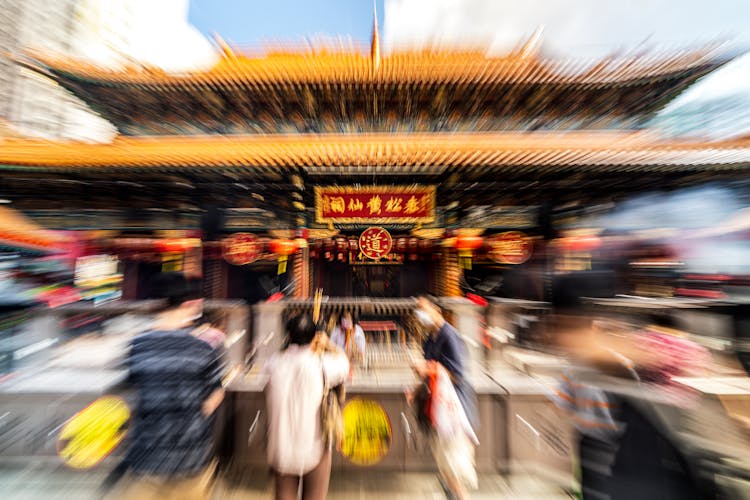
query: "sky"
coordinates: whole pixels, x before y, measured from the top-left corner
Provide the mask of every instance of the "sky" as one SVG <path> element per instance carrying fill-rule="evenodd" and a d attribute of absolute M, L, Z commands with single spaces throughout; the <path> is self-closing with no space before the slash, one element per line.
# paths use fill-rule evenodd
<path fill-rule="evenodd" d="M 565 0 L 383 0 L 376 0 L 383 47 L 386 52 L 398 47 L 432 45 L 436 43 L 481 45 L 491 53 L 505 52 L 527 38 L 539 27 L 543 27 L 543 50 L 560 57 L 597 58 L 610 54 L 652 49 L 673 49 L 704 44 L 719 40 L 728 40 L 733 50 L 750 50 L 750 0 Z M 257 46 L 270 41 L 293 41 L 316 35 L 349 36 L 355 40 L 367 42 L 371 36 L 373 4 L 371 0 L 190 0 L 189 21 L 203 34 L 219 33 L 225 40 L 238 46 Z M 750 93 L 750 55 L 745 55 L 701 82 L 675 102 L 673 107 L 696 100 L 709 99 L 739 93 Z"/>
<path fill-rule="evenodd" d="M 318 35 L 350 37 L 358 41 L 369 41 L 372 32 L 374 0 L 190 0 L 189 20 L 202 32 L 208 36 L 218 33 L 227 42 L 240 46 L 255 46 L 270 41 L 293 41 Z M 382 27 L 384 8 L 384 0 L 376 0 L 379 22 Z"/>

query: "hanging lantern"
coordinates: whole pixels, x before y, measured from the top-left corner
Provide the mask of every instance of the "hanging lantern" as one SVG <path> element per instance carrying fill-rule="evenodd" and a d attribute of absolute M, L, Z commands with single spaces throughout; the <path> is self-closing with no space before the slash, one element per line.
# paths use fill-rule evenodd
<path fill-rule="evenodd" d="M 286 272 L 289 255 L 293 254 L 297 249 L 297 244 L 294 240 L 284 239 L 275 239 L 270 241 L 270 248 L 272 252 L 278 255 L 278 269 L 277 274 L 283 274 Z"/>
<path fill-rule="evenodd" d="M 407 238 L 403 237 L 400 237 L 395 240 L 395 247 L 397 252 L 400 253 L 405 253 L 407 248 Z"/>
<path fill-rule="evenodd" d="M 458 251 L 460 264 L 463 269 L 471 269 L 471 263 L 473 251 L 482 247 L 484 242 L 483 238 L 479 236 L 460 235 L 456 238 L 455 247 Z"/>
<path fill-rule="evenodd" d="M 564 249 L 570 252 L 588 252 L 596 249 L 601 246 L 601 241 L 598 237 L 591 235 L 593 236 L 575 236 L 561 239 L 560 242 Z"/>
<path fill-rule="evenodd" d="M 335 245 L 337 252 L 344 252 L 348 250 L 349 244 L 347 239 L 343 237 L 340 237 L 335 239 Z"/>
<path fill-rule="evenodd" d="M 419 244 L 419 248 L 421 253 L 430 253 L 430 252 L 432 248 L 432 241 L 429 239 L 420 239 Z"/>
<path fill-rule="evenodd" d="M 154 246 L 157 251 L 163 253 L 183 253 L 194 248 L 200 247 L 201 243 L 200 239 L 194 238 L 163 238 L 155 241 Z"/>

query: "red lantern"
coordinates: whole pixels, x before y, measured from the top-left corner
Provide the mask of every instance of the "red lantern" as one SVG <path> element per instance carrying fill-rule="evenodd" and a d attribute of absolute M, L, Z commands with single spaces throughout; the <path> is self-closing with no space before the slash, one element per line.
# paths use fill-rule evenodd
<path fill-rule="evenodd" d="M 270 248 L 272 252 L 278 255 L 278 274 L 282 274 L 286 272 L 287 268 L 288 257 L 296 251 L 298 246 L 294 240 L 284 239 L 275 239 L 270 242 Z"/>
<path fill-rule="evenodd" d="M 336 238 L 335 243 L 336 250 L 339 252 L 343 252 L 347 250 L 348 250 L 348 245 L 349 247 L 348 241 L 346 238 L 340 237 L 341 238 Z"/>
<path fill-rule="evenodd" d="M 561 242 L 563 246 L 567 251 L 574 252 L 587 252 L 598 248 L 601 244 L 601 240 L 595 236 L 582 236 L 576 237 L 563 238 Z"/>
<path fill-rule="evenodd" d="M 482 237 L 478 236 L 473 236 L 461 235 L 456 238 L 456 249 L 460 251 L 475 250 L 482 247 L 484 241 Z"/>
<path fill-rule="evenodd" d="M 428 239 L 421 239 L 419 242 L 419 247 L 421 252 L 424 253 L 429 253 L 432 248 L 432 241 Z"/>
<path fill-rule="evenodd" d="M 484 242 L 483 238 L 479 236 L 460 235 L 456 238 L 455 247 L 458 251 L 459 255 L 459 262 L 464 269 L 471 269 L 471 262 L 473 251 L 482 247 Z"/>
<path fill-rule="evenodd" d="M 162 239 L 156 240 L 155 245 L 156 250 L 161 253 L 181 253 L 200 245 L 200 240 L 189 238 L 166 238 Z"/>
<path fill-rule="evenodd" d="M 407 239 L 403 237 L 401 237 L 396 239 L 395 245 L 397 252 L 401 253 L 405 253 L 405 252 L 407 248 Z"/>

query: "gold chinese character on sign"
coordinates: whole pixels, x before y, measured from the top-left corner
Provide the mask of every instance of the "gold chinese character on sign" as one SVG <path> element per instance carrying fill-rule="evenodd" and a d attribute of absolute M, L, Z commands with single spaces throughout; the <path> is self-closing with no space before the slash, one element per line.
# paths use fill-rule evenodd
<path fill-rule="evenodd" d="M 386 202 L 386 212 L 401 212 L 402 208 L 402 202 L 400 198 L 392 197 Z"/>
<path fill-rule="evenodd" d="M 382 201 L 379 195 L 371 197 L 367 204 L 370 214 L 381 214 L 381 207 Z"/>
<path fill-rule="evenodd" d="M 421 201 L 420 205 L 425 209 L 427 209 L 432 206 L 431 205 L 431 199 L 430 195 L 424 195 L 421 197 Z"/>
<path fill-rule="evenodd" d="M 390 251 L 392 247 L 392 239 L 389 233 L 383 228 L 374 227 L 366 229 L 361 235 L 359 241 L 359 246 L 363 255 L 369 259 L 378 260 L 386 256 Z"/>
<path fill-rule="evenodd" d="M 415 196 L 411 196 L 407 202 L 404 211 L 407 214 L 412 214 L 416 213 L 420 211 L 420 206 L 419 202 Z"/>
<path fill-rule="evenodd" d="M 351 198 L 349 202 L 348 207 L 349 211 L 356 212 L 356 211 L 360 211 L 363 207 L 363 203 L 357 198 Z"/>
<path fill-rule="evenodd" d="M 330 200 L 330 205 L 332 213 L 333 212 L 341 213 L 344 214 L 346 205 L 343 197 L 332 197 Z"/>

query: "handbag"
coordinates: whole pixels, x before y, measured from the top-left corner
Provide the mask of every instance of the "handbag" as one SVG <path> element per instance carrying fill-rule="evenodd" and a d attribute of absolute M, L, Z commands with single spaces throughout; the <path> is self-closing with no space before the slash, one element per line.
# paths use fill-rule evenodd
<path fill-rule="evenodd" d="M 343 440 L 344 430 L 342 408 L 345 398 L 345 390 L 342 384 L 331 389 L 326 379 L 324 370 L 322 370 L 323 382 L 323 394 L 320 413 L 321 417 L 321 426 L 325 448 L 330 451 L 335 444 L 337 450 L 341 450 L 341 444 Z"/>

